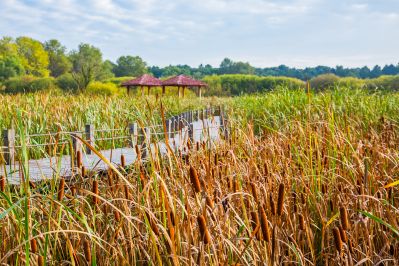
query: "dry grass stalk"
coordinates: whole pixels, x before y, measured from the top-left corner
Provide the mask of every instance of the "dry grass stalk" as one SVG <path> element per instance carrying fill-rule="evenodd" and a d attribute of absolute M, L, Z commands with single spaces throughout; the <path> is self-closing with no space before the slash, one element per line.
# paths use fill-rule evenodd
<path fill-rule="evenodd" d="M 4 176 L 2 174 L 0 177 L 0 190 L 1 192 L 5 192 L 6 180 Z"/>

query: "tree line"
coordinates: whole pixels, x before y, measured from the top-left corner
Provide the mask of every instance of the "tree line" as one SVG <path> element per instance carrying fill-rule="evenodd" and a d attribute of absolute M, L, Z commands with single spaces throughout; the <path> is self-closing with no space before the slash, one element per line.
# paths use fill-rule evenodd
<path fill-rule="evenodd" d="M 139 56 L 126 55 L 118 58 L 115 62 L 104 60 L 101 50 L 89 44 L 80 44 L 76 49 L 69 51 L 59 41 L 54 39 L 43 42 L 25 36 L 16 38 L 6 37 L 0 38 L 0 84 L 10 79 L 23 76 L 42 77 L 52 77 L 60 79 L 60 83 L 65 82 L 73 83 L 77 90 L 84 90 L 93 80 L 101 81 L 116 77 L 136 77 L 145 73 L 150 73 L 159 78 L 182 74 L 188 75 L 201 79 L 207 76 L 229 74 L 241 74 L 263 76 L 282 76 L 296 78 L 302 80 L 309 80 L 323 74 L 333 74 L 339 77 L 354 77 L 363 79 L 372 78 L 377 78 L 384 75 L 399 75 L 399 64 L 395 65 L 391 64 L 382 67 L 377 65 L 370 69 L 366 66 L 359 68 L 346 68 L 342 66 L 330 67 L 324 66 L 310 67 L 302 69 L 290 67 L 283 65 L 277 67 L 259 68 L 252 66 L 247 62 L 234 61 L 228 58 L 224 59 L 217 68 L 209 64 L 192 67 L 188 65 L 171 65 L 164 67 L 150 66 Z"/>

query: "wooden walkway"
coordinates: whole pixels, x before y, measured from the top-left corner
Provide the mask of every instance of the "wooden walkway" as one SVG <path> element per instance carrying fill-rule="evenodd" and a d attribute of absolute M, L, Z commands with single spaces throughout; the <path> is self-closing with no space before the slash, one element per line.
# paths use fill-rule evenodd
<path fill-rule="evenodd" d="M 71 169 L 71 156 L 67 156 L 46 158 L 29 161 L 29 177 L 32 182 L 36 182 L 52 178 L 58 176 L 69 177 L 73 175 L 73 169 Z M 194 143 L 198 141 L 208 140 L 214 143 L 218 141 L 220 137 L 220 130 L 222 121 L 220 115 L 205 119 L 191 122 L 193 133 L 193 139 Z M 137 157 L 136 152 L 134 148 L 118 148 L 110 150 L 104 150 L 100 152 L 115 165 L 121 166 L 121 155 L 124 155 L 126 165 L 134 163 Z M 14 164 L 1 167 L 0 174 L 6 177 L 9 184 L 18 185 L 21 180 L 21 166 L 18 162 L 14 162 Z M 99 171 L 108 169 L 108 165 L 104 162 L 95 154 L 82 154 L 82 165 L 89 171 Z M 188 133 L 188 127 L 184 127 L 179 133 L 173 134 L 169 139 L 169 146 L 176 151 L 187 143 L 189 138 Z M 167 150 L 165 142 L 151 143 L 151 151 L 159 150 L 160 154 L 165 154 Z"/>

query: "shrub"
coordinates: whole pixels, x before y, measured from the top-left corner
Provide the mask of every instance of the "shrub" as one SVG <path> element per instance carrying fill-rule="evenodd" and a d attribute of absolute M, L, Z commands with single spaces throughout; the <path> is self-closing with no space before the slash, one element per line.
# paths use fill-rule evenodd
<path fill-rule="evenodd" d="M 382 76 L 378 78 L 375 79 L 371 79 L 367 81 L 367 88 L 374 90 L 394 91 L 398 91 L 399 89 L 399 75 L 394 75 L 396 76 Z"/>
<path fill-rule="evenodd" d="M 76 82 L 73 78 L 71 74 L 67 73 L 62 75 L 57 78 L 56 83 L 59 88 L 64 91 L 71 92 L 77 92 L 78 88 L 78 84 Z"/>
<path fill-rule="evenodd" d="M 304 87 L 304 82 L 298 79 L 285 77 L 263 77 L 252 75 L 232 74 L 224 75 L 216 76 L 216 75 L 204 77 L 203 81 L 204 81 L 210 86 L 204 90 L 204 95 L 211 96 L 211 95 L 226 96 L 246 94 L 268 91 L 272 90 L 279 87 L 283 87 L 291 89 L 296 89 Z"/>
<path fill-rule="evenodd" d="M 45 78 L 37 78 L 30 76 L 24 76 L 22 77 L 18 77 L 12 78 L 8 80 L 4 83 L 5 90 L 3 90 L 7 93 L 27 93 L 40 91 L 53 89 L 55 88 L 55 84 L 54 79 L 49 77 Z"/>
<path fill-rule="evenodd" d="M 120 84 L 122 83 L 129 80 L 134 79 L 134 77 L 124 76 L 126 77 L 116 77 L 104 80 L 104 83 L 112 83 L 118 86 L 122 85 Z"/>
<path fill-rule="evenodd" d="M 334 88 L 334 87 L 339 81 L 341 79 L 337 76 L 333 74 L 322 74 L 310 80 L 310 87 L 316 90 L 322 90 Z"/>
<path fill-rule="evenodd" d="M 91 83 L 90 83 L 86 90 L 86 93 L 89 94 L 93 94 L 106 95 L 108 96 L 121 93 L 121 89 L 116 86 L 116 85 L 112 83 L 93 82 Z"/>
<path fill-rule="evenodd" d="M 354 89 L 358 89 L 365 88 L 366 84 L 365 80 L 353 77 L 343 77 L 345 78 L 340 78 L 336 84 L 339 87 L 344 87 Z"/>

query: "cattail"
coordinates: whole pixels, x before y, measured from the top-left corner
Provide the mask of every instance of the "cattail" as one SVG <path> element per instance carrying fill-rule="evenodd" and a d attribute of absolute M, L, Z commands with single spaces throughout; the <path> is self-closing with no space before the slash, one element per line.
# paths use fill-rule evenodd
<path fill-rule="evenodd" d="M 201 240 L 205 242 L 203 243 L 206 244 L 210 243 L 211 239 L 209 232 L 207 228 L 206 221 L 203 215 L 199 215 L 197 218 L 197 220 L 199 227 L 200 232 Z"/>
<path fill-rule="evenodd" d="M 268 242 L 270 242 L 270 233 L 269 226 L 267 218 L 266 213 L 263 207 L 259 209 L 260 214 L 261 230 L 262 228 L 263 239 Z"/>
<path fill-rule="evenodd" d="M 195 192 L 198 193 L 201 191 L 201 187 L 199 179 L 197 173 L 196 169 L 192 166 L 190 166 L 190 179 Z"/>
<path fill-rule="evenodd" d="M 57 196 L 58 201 L 62 201 L 63 197 L 64 197 L 65 187 L 65 179 L 63 178 L 61 178 L 59 183 L 58 192 L 58 198 Z"/>
<path fill-rule="evenodd" d="M 116 222 L 120 222 L 120 220 L 121 220 L 119 211 L 115 210 L 114 211 L 114 217 Z"/>
<path fill-rule="evenodd" d="M 342 228 L 345 230 L 348 230 L 350 227 L 349 223 L 348 218 L 347 210 L 343 207 L 340 207 L 340 215 Z"/>
<path fill-rule="evenodd" d="M 92 192 L 96 195 L 93 195 L 93 204 L 96 205 L 98 204 L 99 200 L 97 196 L 99 194 L 98 187 L 98 182 L 99 181 L 95 180 L 93 182 Z"/>
<path fill-rule="evenodd" d="M 125 157 L 122 153 L 121 158 L 121 167 L 124 168 L 125 168 L 126 164 L 125 159 Z"/>
<path fill-rule="evenodd" d="M 271 192 L 269 195 L 269 199 L 270 207 L 272 215 L 276 215 L 276 209 L 275 204 L 273 199 L 273 195 Z"/>
<path fill-rule="evenodd" d="M 75 186 L 71 187 L 71 192 L 72 196 L 76 196 L 76 194 L 77 190 Z"/>
<path fill-rule="evenodd" d="M 82 158 L 81 151 L 78 150 L 76 153 L 76 157 L 77 167 L 80 168 L 81 168 L 82 164 Z"/>
<path fill-rule="evenodd" d="M 342 227 L 343 226 L 339 226 L 339 229 L 341 240 L 346 243 L 348 240 L 347 235 L 345 231 Z"/>
<path fill-rule="evenodd" d="M 139 162 L 141 159 L 141 152 L 140 148 L 136 143 L 135 148 L 137 159 Z"/>
<path fill-rule="evenodd" d="M 130 197 L 129 188 L 127 184 L 124 185 L 124 190 L 125 198 L 129 200 L 130 200 Z"/>
<path fill-rule="evenodd" d="M 343 245 L 341 238 L 340 233 L 338 228 L 334 228 L 333 230 L 334 240 L 335 245 L 338 252 L 339 250 L 339 253 L 342 249 Z"/>
<path fill-rule="evenodd" d="M 37 247 L 37 243 L 36 238 L 35 240 L 34 238 L 30 240 L 30 245 L 32 254 L 33 253 L 37 253 L 38 249 Z"/>
<path fill-rule="evenodd" d="M 38 266 L 44 266 L 44 257 L 42 255 L 38 255 L 37 260 L 37 262 Z"/>
<path fill-rule="evenodd" d="M 199 151 L 200 149 L 200 143 L 198 142 L 196 142 L 196 150 Z"/>
<path fill-rule="evenodd" d="M 147 213 L 145 213 L 148 220 L 150 224 L 150 226 L 153 232 L 157 235 L 161 234 L 160 233 L 158 228 L 155 222 L 151 216 Z"/>
<path fill-rule="evenodd" d="M 302 214 L 298 214 L 298 217 L 299 229 L 303 231 L 304 229 L 305 231 L 305 223 L 304 218 Z"/>
<path fill-rule="evenodd" d="M 0 191 L 3 192 L 5 191 L 6 180 L 4 176 L 0 176 Z"/>
<path fill-rule="evenodd" d="M 282 214 L 283 210 L 284 196 L 285 192 L 285 188 L 284 184 L 281 183 L 279 186 L 278 196 L 277 209 L 277 213 L 280 217 Z"/>
<path fill-rule="evenodd" d="M 88 242 L 85 238 L 83 241 L 83 248 L 86 261 L 89 262 L 91 261 L 91 249 L 89 241 Z"/>
<path fill-rule="evenodd" d="M 81 175 L 82 177 L 86 177 L 86 170 L 85 166 L 81 166 Z"/>
<path fill-rule="evenodd" d="M 213 209 L 214 207 L 214 203 L 210 196 L 206 195 L 206 203 L 209 208 Z"/>
<path fill-rule="evenodd" d="M 254 198 L 255 202 L 258 202 L 258 195 L 255 183 L 252 182 L 250 185 L 251 185 L 251 189 L 252 195 Z"/>
<path fill-rule="evenodd" d="M 258 226 L 260 226 L 260 223 L 258 213 L 254 211 L 251 212 L 252 223 L 252 227 L 254 231 L 255 231 Z M 258 232 L 257 231 L 256 236 L 257 240 L 262 240 L 261 237 L 261 233 L 260 235 L 261 231 L 259 229 Z"/>

